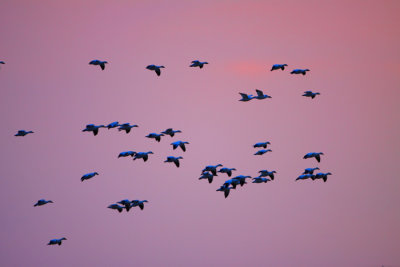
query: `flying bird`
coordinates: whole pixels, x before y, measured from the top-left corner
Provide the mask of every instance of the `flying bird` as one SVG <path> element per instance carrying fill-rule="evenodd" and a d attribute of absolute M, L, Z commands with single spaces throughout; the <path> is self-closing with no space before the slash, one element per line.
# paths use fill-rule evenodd
<path fill-rule="evenodd" d="M 229 178 L 232 174 L 232 171 L 236 171 L 236 170 L 235 168 L 231 168 L 223 167 L 225 168 L 221 168 L 218 172 L 222 173 L 226 173 L 228 176 Z"/>
<path fill-rule="evenodd" d="M 306 168 L 303 173 L 304 174 L 314 174 L 312 173 L 316 170 L 319 170 L 319 168 L 317 167 L 313 168 Z"/>
<path fill-rule="evenodd" d="M 100 175 L 96 172 L 91 172 L 93 173 L 88 173 L 82 176 L 81 179 L 82 183 L 84 180 L 88 180 L 90 179 L 97 175 Z"/>
<path fill-rule="evenodd" d="M 176 167 L 179 167 L 180 165 L 179 159 L 183 159 L 183 157 L 179 157 L 169 156 L 168 155 L 167 160 L 163 161 L 166 162 L 164 163 L 171 162 L 175 163 Z"/>
<path fill-rule="evenodd" d="M 130 125 L 130 123 L 125 123 L 121 125 L 120 126 L 118 129 L 118 131 L 126 131 L 126 135 L 127 134 L 131 131 L 132 128 L 137 127 L 139 126 L 137 125 Z"/>
<path fill-rule="evenodd" d="M 260 170 L 259 173 L 260 173 L 259 177 L 267 177 L 269 176 L 271 180 L 274 180 L 274 175 L 276 172 L 276 171 Z"/>
<path fill-rule="evenodd" d="M 131 205 L 131 201 L 127 199 L 123 199 L 125 200 L 122 200 L 116 203 L 123 205 L 128 213 L 129 209 L 130 211 Z"/>
<path fill-rule="evenodd" d="M 285 68 L 285 66 L 289 66 L 286 64 L 274 64 L 271 69 L 271 71 L 277 70 L 280 69 L 283 71 Z"/>
<path fill-rule="evenodd" d="M 32 131 L 19 130 L 14 136 L 24 136 L 31 133 L 35 133 Z"/>
<path fill-rule="evenodd" d="M 146 136 L 148 138 L 154 139 L 158 142 L 162 141 L 161 140 L 161 136 L 164 136 L 164 134 L 151 133 Z"/>
<path fill-rule="evenodd" d="M 93 134 L 95 137 L 98 133 L 100 128 L 105 128 L 105 126 L 103 125 L 99 125 L 97 126 L 93 124 L 89 124 L 85 126 L 87 127 L 81 131 L 84 132 L 93 132 Z"/>
<path fill-rule="evenodd" d="M 316 95 L 320 95 L 320 94 L 319 92 L 315 92 L 315 93 L 311 91 L 305 91 L 303 95 L 301 96 L 310 97 L 313 99 L 314 99 Z"/>
<path fill-rule="evenodd" d="M 308 153 L 302 158 L 306 159 L 311 158 L 315 158 L 319 163 L 321 159 L 320 158 L 321 155 L 325 155 L 321 152 L 317 153 L 318 152 L 311 152 L 309 153 Z"/>
<path fill-rule="evenodd" d="M 253 178 L 250 176 L 238 175 L 240 176 L 237 176 L 231 179 L 238 181 L 238 183 L 239 183 L 241 187 L 245 184 L 246 184 L 248 183 L 244 180 L 248 178 Z"/>
<path fill-rule="evenodd" d="M 179 130 L 173 130 L 173 128 L 169 128 L 164 131 L 160 133 L 163 133 L 161 134 L 172 136 L 170 137 L 174 137 L 175 133 L 181 133 L 181 131 Z"/>
<path fill-rule="evenodd" d="M 157 76 L 160 76 L 161 72 L 161 68 L 165 68 L 164 66 L 150 65 L 149 64 L 146 68 L 146 69 L 151 70 L 156 72 Z"/>
<path fill-rule="evenodd" d="M 252 100 L 254 98 L 256 98 L 252 95 L 250 95 L 243 93 L 239 93 L 241 96 L 243 98 L 238 101 L 246 102 Z"/>
<path fill-rule="evenodd" d="M 119 213 L 121 213 L 124 207 L 117 204 L 112 204 L 107 207 L 107 208 L 115 210 L 118 210 Z"/>
<path fill-rule="evenodd" d="M 106 126 L 108 129 L 115 128 L 119 126 L 121 126 L 118 121 L 114 121 L 116 122 L 113 122 L 109 124 Z"/>
<path fill-rule="evenodd" d="M 262 155 L 268 152 L 272 152 L 272 150 L 270 149 L 263 149 L 258 151 L 253 155 Z"/>
<path fill-rule="evenodd" d="M 149 202 L 146 200 L 141 200 L 143 201 L 138 200 L 135 200 L 131 201 L 131 207 L 134 207 L 139 206 L 142 211 L 144 208 L 144 203 Z"/>
<path fill-rule="evenodd" d="M 50 200 L 40 199 L 40 201 L 39 199 L 35 205 L 34 203 L 34 207 L 39 206 L 40 206 L 44 205 L 48 203 L 52 203 L 54 202 Z"/>
<path fill-rule="evenodd" d="M 59 245 L 59 246 L 61 245 L 63 240 L 68 240 L 64 237 L 59 239 L 54 239 L 50 240 L 48 244 L 46 245 Z"/>
<path fill-rule="evenodd" d="M 206 179 L 210 182 L 208 183 L 212 183 L 213 179 L 214 176 L 218 176 L 216 175 L 211 174 L 213 173 L 208 172 L 204 172 L 199 179 L 199 180 L 204 179 Z"/>
<path fill-rule="evenodd" d="M 254 146 L 252 147 L 257 148 L 261 148 L 259 147 L 267 148 L 267 145 L 271 143 L 267 141 L 268 142 L 261 142 L 254 144 Z"/>
<path fill-rule="evenodd" d="M 151 154 L 155 154 L 151 151 L 147 151 L 149 152 L 140 152 L 136 153 L 133 157 L 133 161 L 134 160 L 142 158 L 145 163 L 148 159 L 148 155 Z"/>
<path fill-rule="evenodd" d="M 260 100 L 268 98 L 272 98 L 272 97 L 263 93 L 263 91 L 256 89 L 257 96 L 253 97 L 253 99 L 257 99 Z"/>
<path fill-rule="evenodd" d="M 226 199 L 229 195 L 231 189 L 235 189 L 233 187 L 225 186 L 224 185 L 222 186 L 218 189 L 215 191 L 220 191 L 224 192 L 224 195 Z"/>
<path fill-rule="evenodd" d="M 323 179 L 324 182 L 326 182 L 328 177 L 328 175 L 333 175 L 329 172 L 327 173 L 318 173 L 315 175 L 315 179 Z"/>
<path fill-rule="evenodd" d="M 307 69 L 295 69 L 289 74 L 299 74 L 306 75 L 306 72 L 311 70 Z"/>
<path fill-rule="evenodd" d="M 240 180 L 238 179 L 231 178 L 233 179 L 226 180 L 223 185 L 225 187 L 233 186 L 231 187 L 234 189 L 236 189 L 236 186 L 240 184 Z"/>
<path fill-rule="evenodd" d="M 203 68 L 204 64 L 208 64 L 208 62 L 201 62 L 197 60 L 195 60 L 190 63 L 193 63 L 189 66 L 192 67 L 199 67 L 200 69 Z"/>
<path fill-rule="evenodd" d="M 272 180 L 269 180 L 271 179 L 259 177 L 255 177 L 255 179 L 254 177 L 252 183 L 266 183 Z"/>
<path fill-rule="evenodd" d="M 207 172 L 211 172 L 215 177 L 217 174 L 217 168 L 223 166 L 222 164 L 219 164 L 215 165 L 209 165 L 205 167 L 202 171 L 202 173 Z"/>
<path fill-rule="evenodd" d="M 105 68 L 105 64 L 109 64 L 108 63 L 107 61 L 95 60 L 93 60 L 88 63 L 91 65 L 96 65 L 94 66 L 99 65 L 103 71 Z"/>
<path fill-rule="evenodd" d="M 315 177 L 313 176 L 315 175 L 309 174 L 303 174 L 299 176 L 296 180 L 296 181 L 299 180 L 305 180 L 311 178 L 313 181 Z"/>
<path fill-rule="evenodd" d="M 123 157 L 133 156 L 132 157 L 137 153 L 135 151 L 123 151 L 125 152 L 121 152 L 118 156 L 118 158 Z"/>
<path fill-rule="evenodd" d="M 177 141 L 170 144 L 172 145 L 174 150 L 179 146 L 185 153 L 186 149 L 185 144 L 189 144 L 189 142 Z"/>

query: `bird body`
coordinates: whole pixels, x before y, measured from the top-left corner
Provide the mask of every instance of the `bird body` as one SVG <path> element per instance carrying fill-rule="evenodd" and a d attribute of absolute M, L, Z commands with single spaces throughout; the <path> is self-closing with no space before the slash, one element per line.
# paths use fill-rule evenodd
<path fill-rule="evenodd" d="M 329 172 L 327 173 L 318 173 L 315 175 L 315 179 L 323 179 L 324 182 L 326 182 L 328 177 L 328 175 L 333 175 Z"/>
<path fill-rule="evenodd" d="M 123 157 L 133 156 L 132 157 L 137 153 L 135 151 L 123 151 L 125 152 L 121 152 L 118 156 L 118 158 Z"/>
<path fill-rule="evenodd" d="M 303 174 L 299 176 L 296 180 L 296 181 L 299 180 L 305 180 L 311 178 L 313 181 L 314 179 L 314 175 L 310 174 Z"/>
<path fill-rule="evenodd" d="M 81 179 L 82 183 L 84 180 L 88 180 L 90 179 L 97 175 L 100 175 L 96 172 L 91 172 L 93 173 L 88 173 L 82 176 Z"/>
<path fill-rule="evenodd" d="M 224 165 L 220 164 L 216 164 L 218 165 L 209 165 L 205 167 L 202 171 L 202 173 L 207 172 L 211 172 L 215 177 L 217 174 L 217 168 Z"/>
<path fill-rule="evenodd" d="M 130 211 L 131 205 L 131 201 L 127 199 L 123 199 L 125 200 L 122 200 L 116 203 L 123 205 L 128 213 L 129 209 Z"/>
<path fill-rule="evenodd" d="M 241 187 L 245 184 L 246 184 L 246 183 L 245 179 L 248 178 L 253 178 L 250 176 L 238 175 L 240 176 L 237 176 L 231 179 L 234 180 L 238 181 L 238 183 L 239 183 Z"/>
<path fill-rule="evenodd" d="M 20 130 L 14 135 L 17 136 L 21 136 L 22 137 L 28 134 L 33 133 L 35 132 L 31 131 Z"/>
<path fill-rule="evenodd" d="M 151 70 L 156 72 L 157 76 L 160 76 L 161 74 L 161 68 L 165 68 L 164 66 L 150 65 L 149 64 L 146 68 L 146 69 Z"/>
<path fill-rule="evenodd" d="M 229 178 L 232 174 L 232 171 L 236 171 L 236 170 L 235 168 L 231 168 L 223 167 L 225 168 L 221 168 L 218 172 L 222 173 L 226 173 L 228 176 Z"/>
<path fill-rule="evenodd" d="M 304 174 L 314 174 L 312 173 L 316 170 L 319 170 L 319 168 L 317 167 L 315 168 L 306 168 L 303 173 Z"/>
<path fill-rule="evenodd" d="M 133 156 L 133 160 L 140 159 L 140 158 L 144 160 L 142 161 L 146 162 L 148 159 L 148 155 L 151 154 L 155 154 L 151 151 L 147 151 L 149 152 L 138 152 Z"/>
<path fill-rule="evenodd" d="M 257 99 L 260 100 L 268 98 L 271 98 L 271 96 L 264 94 L 263 91 L 256 89 L 257 96 L 253 97 L 253 99 Z"/>
<path fill-rule="evenodd" d="M 274 64 L 271 69 L 271 71 L 277 70 L 280 69 L 283 71 L 285 68 L 285 66 L 289 66 L 286 64 Z"/>
<path fill-rule="evenodd" d="M 194 60 L 196 61 L 192 61 L 190 67 L 199 67 L 200 69 L 203 68 L 204 64 L 208 64 L 208 62 L 201 62 L 198 60 Z"/>
<path fill-rule="evenodd" d="M 295 69 L 289 74 L 299 74 L 306 75 L 306 72 L 311 70 L 307 69 Z"/>
<path fill-rule="evenodd" d="M 154 139 L 158 142 L 162 141 L 161 140 L 161 136 L 164 136 L 164 134 L 151 133 L 149 134 L 145 137 Z"/>
<path fill-rule="evenodd" d="M 254 144 L 254 146 L 252 147 L 257 148 L 261 148 L 259 147 L 267 148 L 267 145 L 271 143 L 267 141 L 268 142 L 261 142 Z"/>
<path fill-rule="evenodd" d="M 272 150 L 270 149 L 263 149 L 258 151 L 253 155 L 262 155 L 268 152 L 272 152 Z"/>
<path fill-rule="evenodd" d="M 189 144 L 189 142 L 179 141 L 177 141 L 170 144 L 172 145 L 174 150 L 178 147 L 180 147 L 185 153 L 186 149 L 185 144 Z"/>
<path fill-rule="evenodd" d="M 254 98 L 256 98 L 252 95 L 250 95 L 243 93 L 239 93 L 241 96 L 243 98 L 238 101 L 247 102 L 253 99 Z"/>
<path fill-rule="evenodd" d="M 301 96 L 310 97 L 313 99 L 314 99 L 316 95 L 320 95 L 320 94 L 319 92 L 315 92 L 315 93 L 311 91 L 305 91 L 303 95 Z"/>
<path fill-rule="evenodd" d="M 314 158 L 318 161 L 316 162 L 320 162 L 321 158 L 320 157 L 321 155 L 325 155 L 321 152 L 312 152 L 308 153 L 302 158 L 306 159 L 310 158 Z"/>
<path fill-rule="evenodd" d="M 121 213 L 124 207 L 117 204 L 112 204 L 107 207 L 107 208 L 115 210 L 118 210 L 119 213 Z"/>
<path fill-rule="evenodd" d="M 276 171 L 271 171 L 271 172 L 267 170 L 260 170 L 259 173 L 260 173 L 259 177 L 268 177 L 268 176 L 272 179 L 270 180 L 274 180 L 274 173 L 275 175 Z"/>
<path fill-rule="evenodd" d="M 59 239 L 54 239 L 50 240 L 48 244 L 46 245 L 59 245 L 59 246 L 61 245 L 63 240 L 68 240 L 64 237 Z"/>
<path fill-rule="evenodd" d="M 48 203 L 52 203 L 54 202 L 50 200 L 40 199 L 40 201 L 39 199 L 35 205 L 34 203 L 34 207 L 39 206 L 40 206 L 44 205 Z"/>
<path fill-rule="evenodd" d="M 163 133 L 161 134 L 172 136 L 170 137 L 174 137 L 175 133 L 181 133 L 181 131 L 179 130 L 173 130 L 173 128 L 169 128 L 164 131 L 160 133 Z"/>
<path fill-rule="evenodd" d="M 168 155 L 167 160 L 163 161 L 166 162 L 164 163 L 171 162 L 175 163 L 176 167 L 179 167 L 180 165 L 179 159 L 183 159 L 183 157 L 179 157 L 169 156 Z"/>
<path fill-rule="evenodd" d="M 139 200 L 135 200 L 131 201 L 131 207 L 134 207 L 139 206 L 142 211 L 144 208 L 144 203 L 149 202 L 146 200 L 141 200 L 143 201 Z"/>
<path fill-rule="evenodd" d="M 272 180 L 269 180 L 271 179 L 259 177 L 255 177 L 255 179 L 254 177 L 252 183 L 266 183 Z"/>
<path fill-rule="evenodd" d="M 220 191 L 224 192 L 224 195 L 226 199 L 229 195 L 231 189 L 235 189 L 233 187 L 225 186 L 224 185 L 222 186 L 218 189 L 215 191 Z"/>
<path fill-rule="evenodd" d="M 207 179 L 209 183 L 212 183 L 213 179 L 214 176 L 218 176 L 216 175 L 211 174 L 213 173 L 208 172 L 204 172 L 199 179 L 199 180 L 203 179 Z"/>
<path fill-rule="evenodd" d="M 84 132 L 93 132 L 93 134 L 95 137 L 98 133 L 100 128 L 105 128 L 105 126 L 103 125 L 99 125 L 97 126 L 93 124 L 89 124 L 85 126 L 87 127 L 81 131 Z"/>
<path fill-rule="evenodd" d="M 101 67 L 102 70 L 106 69 L 105 68 L 105 64 L 109 63 L 106 61 L 97 60 L 93 60 L 89 62 L 90 65 L 94 65 L 98 66 L 97 65 Z"/>
<path fill-rule="evenodd" d="M 116 122 L 113 122 L 107 125 L 107 127 L 108 129 L 115 128 L 119 126 L 121 126 L 118 121 L 114 121 Z"/>
<path fill-rule="evenodd" d="M 127 135 L 131 130 L 132 128 L 137 127 L 139 126 L 137 125 L 130 125 L 130 123 L 125 123 L 121 125 L 120 125 L 118 129 L 118 131 L 125 131 Z"/>

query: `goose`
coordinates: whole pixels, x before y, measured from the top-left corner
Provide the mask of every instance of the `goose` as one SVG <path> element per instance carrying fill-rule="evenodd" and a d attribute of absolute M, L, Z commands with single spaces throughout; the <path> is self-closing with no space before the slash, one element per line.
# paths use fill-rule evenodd
<path fill-rule="evenodd" d="M 223 166 L 222 164 L 219 164 L 215 165 L 209 165 L 205 167 L 202 171 L 202 173 L 209 171 L 210 172 L 215 176 L 217 175 L 217 168 Z"/>
<path fill-rule="evenodd" d="M 39 199 L 35 205 L 34 203 L 34 207 L 39 206 L 40 206 L 44 205 L 48 203 L 52 203 L 54 202 L 50 200 L 40 199 L 40 201 Z"/>
<path fill-rule="evenodd" d="M 315 175 L 309 174 L 303 174 L 299 176 L 296 180 L 296 181 L 299 180 L 303 180 L 311 178 L 313 181 L 315 177 L 313 176 Z"/>
<path fill-rule="evenodd" d="M 199 179 L 199 180 L 204 179 L 208 179 L 208 182 L 211 183 L 212 183 L 213 179 L 214 176 L 218 176 L 216 175 L 211 174 L 213 173 L 208 172 L 204 172 Z"/>
<path fill-rule="evenodd" d="M 130 211 L 131 205 L 131 201 L 127 199 L 123 199 L 125 200 L 122 200 L 116 203 L 123 205 L 128 213 L 129 209 Z"/>
<path fill-rule="evenodd" d="M 221 168 L 218 172 L 223 173 L 225 173 L 229 176 L 227 177 L 231 177 L 232 173 L 232 171 L 236 171 L 236 170 L 235 168 L 231 168 L 223 167 L 225 168 Z"/>
<path fill-rule="evenodd" d="M 169 135 L 170 137 L 174 137 L 175 133 L 181 133 L 181 131 L 179 130 L 173 130 L 173 128 L 167 128 L 169 129 L 164 130 L 166 131 L 160 132 L 165 135 Z"/>
<path fill-rule="evenodd" d="M 252 183 L 266 183 L 272 180 L 269 180 L 271 179 L 259 177 L 255 177 L 255 179 L 254 177 Z"/>
<path fill-rule="evenodd" d="M 305 91 L 303 95 L 301 96 L 310 97 L 313 99 L 314 99 L 316 95 L 320 95 L 320 94 L 319 92 L 315 92 L 315 93 L 311 91 Z"/>
<path fill-rule="evenodd" d="M 28 134 L 33 133 L 35 132 L 31 131 L 20 130 L 14 135 L 17 136 L 22 136 L 22 137 Z"/>
<path fill-rule="evenodd" d="M 238 101 L 246 102 L 251 100 L 255 97 L 253 95 L 249 95 L 244 93 L 239 93 L 242 97 L 243 98 Z"/>
<path fill-rule="evenodd" d="M 199 67 L 200 69 L 203 68 L 204 64 L 208 64 L 208 62 L 200 62 L 199 60 L 195 60 L 190 63 L 193 63 L 189 66 L 192 67 Z"/>
<path fill-rule="evenodd" d="M 145 163 L 148 159 L 148 155 L 151 154 L 155 154 L 151 151 L 147 151 L 149 152 L 140 152 L 136 153 L 133 157 L 133 161 L 134 160 L 142 158 L 144 161 Z"/>
<path fill-rule="evenodd" d="M 59 245 L 59 246 L 61 245 L 63 240 L 68 240 L 64 237 L 59 239 L 54 239 L 50 240 L 48 244 L 46 245 Z"/>
<path fill-rule="evenodd" d="M 164 136 L 164 134 L 151 133 L 146 136 L 148 138 L 152 138 L 156 140 L 158 142 L 162 141 L 161 140 L 161 136 Z"/>
<path fill-rule="evenodd" d="M 317 167 L 315 168 L 306 168 L 303 173 L 304 174 L 314 174 L 312 173 L 316 170 L 319 170 L 319 168 Z"/>
<path fill-rule="evenodd" d="M 185 144 L 189 144 L 189 142 L 177 141 L 170 144 L 172 145 L 174 150 L 179 146 L 185 153 L 186 149 Z"/>
<path fill-rule="evenodd" d="M 236 180 L 239 182 L 239 183 L 242 188 L 244 184 L 247 184 L 245 180 L 247 178 L 253 178 L 250 176 L 238 175 L 240 176 L 237 176 L 231 179 Z"/>
<path fill-rule="evenodd" d="M 88 63 L 91 65 L 99 65 L 103 71 L 105 68 L 105 64 L 109 64 L 108 63 L 107 61 L 95 60 L 93 60 Z"/>
<path fill-rule="evenodd" d="M 311 153 L 307 153 L 303 158 L 305 159 L 312 158 L 314 157 L 319 163 L 321 159 L 320 158 L 321 155 L 325 155 L 321 152 L 317 153 L 318 152 L 309 152 Z"/>
<path fill-rule="evenodd" d="M 125 152 L 121 152 L 118 156 L 118 158 L 123 157 L 133 156 L 132 157 L 137 153 L 135 151 L 123 151 Z"/>
<path fill-rule="evenodd" d="M 289 74 L 299 74 L 306 75 L 306 72 L 311 70 L 307 69 L 295 69 Z"/>
<path fill-rule="evenodd" d="M 82 176 L 81 179 L 82 183 L 84 180 L 88 180 L 90 179 L 97 175 L 100 175 L 96 172 L 91 172 L 93 173 L 88 173 Z"/>
<path fill-rule="evenodd" d="M 115 128 L 121 126 L 118 121 L 114 121 L 116 122 L 113 122 L 109 124 L 106 126 L 108 129 Z"/>
<path fill-rule="evenodd" d="M 324 182 L 326 182 L 328 177 L 328 175 L 333 175 L 329 172 L 327 173 L 318 173 L 315 175 L 315 179 L 323 179 Z"/>
<path fill-rule="evenodd" d="M 232 186 L 233 189 L 236 189 L 236 187 L 238 184 L 242 184 L 241 183 L 240 179 L 239 179 L 231 178 L 233 179 L 226 180 L 223 185 L 223 186 L 227 187 Z"/>
<path fill-rule="evenodd" d="M 130 125 L 130 123 L 125 123 L 121 125 L 120 126 L 118 129 L 118 131 L 126 131 L 126 135 L 127 134 L 131 131 L 132 128 L 137 127 L 139 126 L 137 125 Z"/>
<path fill-rule="evenodd" d="M 231 189 L 235 189 L 233 187 L 225 186 L 221 186 L 220 188 L 215 191 L 220 191 L 224 192 L 225 199 L 226 198 L 227 198 L 229 194 Z"/>
<path fill-rule="evenodd" d="M 262 155 L 268 152 L 272 152 L 272 150 L 270 149 L 263 149 L 258 151 L 253 155 Z"/>
<path fill-rule="evenodd" d="M 276 171 L 272 171 L 270 172 L 267 170 L 260 170 L 259 173 L 260 173 L 259 177 L 266 177 L 268 176 L 272 179 L 270 180 L 274 180 L 274 173 L 276 173 Z"/>
<path fill-rule="evenodd" d="M 160 68 L 161 70 L 161 68 L 165 68 L 164 66 L 150 65 L 149 64 L 146 68 L 146 69 L 151 70 L 156 72 L 157 76 L 160 76 L 161 72 Z"/>
<path fill-rule="evenodd" d="M 267 145 L 270 144 L 271 144 L 271 143 L 267 141 L 268 142 L 261 142 L 254 144 L 254 146 L 252 147 L 257 148 L 261 148 L 259 147 L 267 148 Z"/>
<path fill-rule="evenodd" d="M 105 128 L 105 126 L 103 125 L 99 125 L 97 126 L 93 124 L 89 124 L 85 126 L 87 127 L 81 131 L 84 132 L 93 132 L 93 134 L 95 137 L 98 133 L 100 128 Z"/>
<path fill-rule="evenodd" d="M 176 167 L 179 167 L 180 165 L 179 159 L 183 159 L 183 157 L 179 157 L 169 156 L 168 155 L 167 160 L 163 161 L 166 162 L 164 163 L 171 162 L 175 163 Z"/>
<path fill-rule="evenodd" d="M 141 200 L 143 201 L 138 200 L 134 200 L 132 201 L 131 202 L 131 207 L 134 207 L 139 206 L 142 211 L 144 208 L 144 203 L 149 201 L 145 200 Z"/>
<path fill-rule="evenodd" d="M 285 68 L 285 66 L 289 66 L 286 64 L 274 64 L 271 69 L 271 71 L 277 70 L 280 69 L 283 71 Z"/>
<path fill-rule="evenodd" d="M 257 96 L 256 96 L 252 98 L 260 100 L 268 98 L 272 98 L 272 97 L 263 93 L 263 91 L 256 89 Z"/>
<path fill-rule="evenodd" d="M 121 206 L 117 204 L 112 204 L 107 207 L 107 208 L 115 210 L 118 210 L 119 213 L 121 213 L 124 207 Z"/>

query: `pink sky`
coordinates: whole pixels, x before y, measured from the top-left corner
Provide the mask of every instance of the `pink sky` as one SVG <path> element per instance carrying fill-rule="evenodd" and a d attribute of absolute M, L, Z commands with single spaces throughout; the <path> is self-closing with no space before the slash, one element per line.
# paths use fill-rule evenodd
<path fill-rule="evenodd" d="M 0 59 L 7 63 L 0 68 L 1 159 L 0 212 L 0 266 L 174 266 L 400 266 L 400 183 L 399 100 L 400 68 L 400 5 L 398 1 L 62 1 L 7 1 L 0 4 Z M 256 176 L 260 169 L 277 170 L 276 180 L 267 184 L 251 184 L 232 192 L 228 199 L 215 190 L 228 178 L 221 173 L 211 185 L 198 179 L 204 166 L 219 163 L 238 169 L 237 174 Z M 104 124 L 117 120 L 139 124 L 129 135 L 113 130 L 102 129 L 97 137 L 81 131 L 87 123 Z M 144 210 L 119 214 L 105 207 L 124 198 L 149 200 Z M 327 181 L 294 181 L 304 168 L 317 166 L 334 174 Z M 154 151 L 147 163 L 117 158 L 118 153 L 125 150 Z M 183 130 L 176 138 L 164 137 L 159 144 L 143 136 L 151 132 L 159 132 L 169 127 Z M 258 87 L 273 99 L 240 103 L 238 91 L 252 93 Z M 254 142 L 271 141 L 272 153 L 255 157 Z M 169 143 L 178 140 L 189 141 L 187 152 L 173 151 Z M 319 165 L 314 159 L 303 160 L 304 154 L 313 151 L 326 153 Z M 179 168 L 162 162 L 170 155 L 184 157 Z M 160 77 L 145 69 L 148 64 L 166 65 Z M 108 60 L 105 72 L 87 63 L 92 59 Z M 195 58 L 211 63 L 201 70 L 187 67 Z M 271 64 L 284 63 L 290 65 L 286 71 L 269 72 Z M 68 237 L 61 247 L 46 246 L 49 239 Z M 305 76 L 288 74 L 294 68 L 308 68 L 312 70 Z M 313 100 L 300 96 L 307 90 L 321 92 L 320 96 Z M 32 208 L 39 198 L 52 199 L 54 204 Z M 36 133 L 20 138 L 13 137 L 18 129 L 32 130 Z M 80 176 L 96 170 L 100 175 L 82 183 Z"/>

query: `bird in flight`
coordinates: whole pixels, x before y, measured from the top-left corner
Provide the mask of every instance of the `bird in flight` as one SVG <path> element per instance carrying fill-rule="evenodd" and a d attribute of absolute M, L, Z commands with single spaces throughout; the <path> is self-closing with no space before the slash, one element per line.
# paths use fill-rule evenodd
<path fill-rule="evenodd" d="M 283 71 L 285 68 L 285 66 L 289 66 L 286 64 L 274 64 L 271 69 L 271 71 L 277 70 L 280 69 Z"/>
<path fill-rule="evenodd" d="M 289 74 L 299 74 L 306 75 L 306 72 L 311 70 L 307 69 L 295 69 Z"/>
<path fill-rule="evenodd" d="M 208 64 L 208 62 L 200 62 L 199 60 L 195 60 L 190 63 L 193 63 L 189 66 L 192 67 L 199 67 L 200 69 L 203 68 L 204 64 Z"/>
<path fill-rule="evenodd" d="M 19 130 L 15 135 L 16 136 L 24 136 L 31 133 L 35 133 L 32 131 Z"/>
<path fill-rule="evenodd" d="M 40 201 L 39 199 L 35 205 L 34 203 L 34 207 L 38 206 L 42 206 L 49 203 L 53 203 L 54 202 L 50 200 L 40 199 Z"/>
<path fill-rule="evenodd" d="M 321 159 L 320 157 L 321 155 L 325 155 L 321 152 L 311 152 L 309 153 L 308 153 L 302 158 L 306 159 L 311 158 L 315 158 L 319 163 Z"/>
<path fill-rule="evenodd" d="M 48 244 L 46 245 L 59 245 L 59 246 L 61 245 L 63 240 L 68 240 L 64 237 L 59 239 L 54 239 L 50 240 Z"/>
<path fill-rule="evenodd" d="M 313 99 L 317 96 L 315 95 L 320 95 L 320 94 L 319 92 L 315 92 L 315 93 L 311 91 L 305 91 L 303 95 L 301 96 L 310 97 Z"/>
<path fill-rule="evenodd" d="M 105 64 L 109 64 L 108 63 L 107 61 L 95 60 L 93 60 L 88 63 L 91 65 L 100 66 L 103 71 L 105 68 Z"/>
<path fill-rule="evenodd" d="M 160 76 L 161 74 L 161 68 L 165 68 L 164 66 L 150 65 L 149 64 L 146 68 L 146 69 L 151 70 L 156 72 L 157 76 Z"/>

